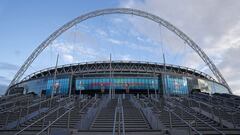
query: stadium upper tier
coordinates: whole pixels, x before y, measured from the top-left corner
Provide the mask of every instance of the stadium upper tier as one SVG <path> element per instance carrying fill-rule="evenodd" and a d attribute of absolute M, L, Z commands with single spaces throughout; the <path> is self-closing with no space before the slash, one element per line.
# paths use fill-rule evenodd
<path fill-rule="evenodd" d="M 56 93 L 68 94 L 70 90 L 72 94 L 85 93 L 108 93 L 109 89 L 114 90 L 119 93 L 127 92 L 130 93 L 146 93 L 173 94 L 187 94 L 194 90 L 198 90 L 209 93 L 230 93 L 228 89 L 220 83 L 216 82 L 214 78 L 202 72 L 190 68 L 179 66 L 167 64 L 152 63 L 148 62 L 132 61 L 112 61 L 110 64 L 110 61 L 103 61 L 99 62 L 91 62 L 72 64 L 59 66 L 56 68 L 48 68 L 31 74 L 25 77 L 21 82 L 17 84 L 12 87 L 10 93 L 14 93 L 19 90 L 25 92 L 23 93 L 33 92 L 37 94 L 43 94 L 50 95 L 52 92 L 52 90 Z M 55 72 L 57 77 L 54 79 Z"/>

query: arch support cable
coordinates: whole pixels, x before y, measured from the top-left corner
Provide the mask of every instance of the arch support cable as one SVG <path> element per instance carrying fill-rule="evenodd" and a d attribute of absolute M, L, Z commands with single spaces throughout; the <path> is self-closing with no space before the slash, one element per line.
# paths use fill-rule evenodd
<path fill-rule="evenodd" d="M 143 17 L 153 21 L 165 27 L 174 33 L 188 44 L 201 58 L 208 66 L 215 76 L 219 82 L 220 83 L 224 85 L 228 88 L 231 94 L 231 90 L 229 86 L 224 78 L 220 72 L 214 64 L 201 48 L 190 38 L 184 33 L 176 27 L 172 25 L 172 24 L 161 18 L 157 16 L 147 12 L 136 9 L 126 8 L 108 8 L 110 9 L 106 9 L 98 10 L 84 14 L 76 18 L 65 24 L 54 32 L 44 41 L 37 47 L 27 59 L 18 71 L 11 82 L 8 87 L 8 92 L 10 88 L 10 87 L 18 83 L 25 72 L 32 63 L 43 50 L 48 46 L 58 37 L 67 30 L 79 23 L 88 19 L 103 15 L 110 14 L 128 14 Z"/>

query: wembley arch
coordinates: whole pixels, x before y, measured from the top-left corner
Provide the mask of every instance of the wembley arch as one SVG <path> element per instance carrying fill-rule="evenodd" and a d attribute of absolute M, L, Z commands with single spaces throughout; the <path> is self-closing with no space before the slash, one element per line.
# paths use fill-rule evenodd
<path fill-rule="evenodd" d="M 201 48 L 188 36 L 176 27 L 167 21 L 155 15 L 141 10 L 129 8 L 109 8 L 107 9 L 103 9 L 90 12 L 82 15 L 68 22 L 54 32 L 36 48 L 32 53 L 26 60 L 24 63 L 15 75 L 10 84 L 9 85 L 8 90 L 13 86 L 19 82 L 25 72 L 32 63 L 46 47 L 47 47 L 58 37 L 63 33 L 75 25 L 88 19 L 103 15 L 112 14 L 128 14 L 142 17 L 153 21 L 165 27 L 174 33 L 180 38 L 197 53 L 200 57 L 206 64 L 212 72 L 218 81 L 218 82 L 222 84 L 228 88 L 231 94 L 231 90 L 229 86 L 223 76 L 215 65 Z"/>

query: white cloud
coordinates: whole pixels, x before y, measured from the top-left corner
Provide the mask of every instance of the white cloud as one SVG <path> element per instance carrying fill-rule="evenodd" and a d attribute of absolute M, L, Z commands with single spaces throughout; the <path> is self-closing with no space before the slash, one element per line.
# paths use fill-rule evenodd
<path fill-rule="evenodd" d="M 52 46 L 56 53 L 60 55 L 60 59 L 62 57 L 64 61 L 65 62 L 69 63 L 73 63 L 74 61 L 74 57 L 72 55 L 72 51 L 74 50 L 74 46 L 72 44 L 64 42 L 55 41 Z"/>
<path fill-rule="evenodd" d="M 130 55 L 121 55 L 120 59 L 122 60 L 129 61 L 133 59 L 133 57 L 132 59 Z"/>
<path fill-rule="evenodd" d="M 240 64 L 238 59 L 240 56 L 238 55 L 240 51 L 240 18 L 239 13 L 240 1 L 232 0 L 224 1 L 226 0 L 203 0 L 199 1 L 185 0 L 145 0 L 141 1 L 135 0 L 124 0 L 120 5 L 120 6 L 140 9 L 157 15 L 166 20 L 170 22 L 191 37 L 206 53 L 217 65 L 220 69 L 235 93 L 240 93 L 240 81 L 239 68 Z M 137 29 L 141 33 L 159 42 L 159 32 L 156 25 L 150 22 L 140 20 L 135 17 L 129 17 L 130 22 L 132 22 L 133 27 Z M 196 67 L 202 67 L 206 72 L 210 72 L 205 67 L 201 61 L 193 55 L 193 51 L 183 56 L 185 59 L 183 64 L 190 65 L 194 65 L 196 69 Z M 168 33 L 164 30 L 161 31 L 166 35 L 163 38 L 164 42 L 168 47 L 172 51 L 177 51 L 176 46 L 183 44 L 173 36 Z"/>
<path fill-rule="evenodd" d="M 74 59 L 72 55 L 68 54 L 63 54 L 63 57 L 64 61 L 71 63 L 75 62 L 74 61 Z"/>
<path fill-rule="evenodd" d="M 115 44 L 120 45 L 124 43 L 124 42 L 121 41 L 116 39 L 108 38 L 107 40 L 112 43 Z"/>
<path fill-rule="evenodd" d="M 105 31 L 101 29 L 97 29 L 96 32 L 100 35 L 104 37 L 107 37 L 108 35 L 106 31 L 105 33 Z"/>

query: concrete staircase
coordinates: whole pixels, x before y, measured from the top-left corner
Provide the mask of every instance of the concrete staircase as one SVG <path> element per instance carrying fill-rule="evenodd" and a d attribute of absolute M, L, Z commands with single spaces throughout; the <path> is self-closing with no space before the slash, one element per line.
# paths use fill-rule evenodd
<path fill-rule="evenodd" d="M 140 110 L 139 110 L 134 106 L 133 105 L 128 99 L 124 99 L 126 100 L 123 100 L 123 108 L 124 114 L 125 130 L 128 131 L 147 131 L 151 130 L 151 128 L 149 124 L 143 115 Z"/>
<path fill-rule="evenodd" d="M 203 134 L 239 134 L 240 132 L 240 130 L 239 129 L 235 129 L 229 128 L 216 121 L 210 117 L 203 114 L 201 110 L 194 110 L 193 108 L 189 107 L 188 106 L 187 102 L 182 102 L 182 100 L 177 97 L 173 97 L 167 100 L 165 105 L 170 106 L 171 109 L 172 107 L 172 110 L 170 110 L 179 116 L 185 121 L 187 122 L 198 131 Z M 184 127 L 184 125 L 185 125 L 186 128 L 186 124 L 183 124 L 179 123 L 179 120 L 176 120 L 175 116 L 172 116 L 172 122 L 171 122 L 173 127 Z M 164 117 L 162 117 L 161 120 L 164 121 Z M 165 125 L 168 127 L 169 127 L 169 125 Z"/>
<path fill-rule="evenodd" d="M 124 119 L 125 131 L 128 132 L 133 132 L 147 131 L 151 130 L 151 128 L 142 114 L 140 110 L 139 110 L 127 99 L 123 99 L 122 102 L 123 109 L 124 115 Z M 91 131 L 97 131 L 112 132 L 113 130 L 115 109 L 117 105 L 117 99 L 112 99 L 107 105 L 106 107 L 102 109 L 98 115 L 96 117 L 90 128 Z M 116 122 L 116 131 L 117 129 L 118 125 Z M 118 115 L 116 121 L 118 121 Z"/>
<path fill-rule="evenodd" d="M 96 117 L 90 128 L 90 130 L 95 131 L 108 131 L 108 132 L 112 131 L 113 127 L 114 117 L 115 109 L 117 105 L 117 99 L 112 99 L 107 105 L 106 107 L 102 109 L 98 115 Z"/>

